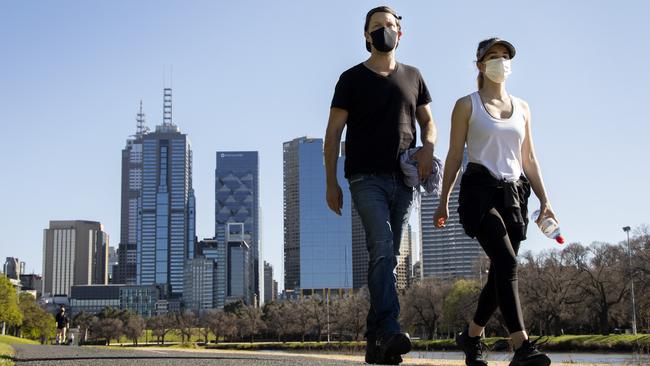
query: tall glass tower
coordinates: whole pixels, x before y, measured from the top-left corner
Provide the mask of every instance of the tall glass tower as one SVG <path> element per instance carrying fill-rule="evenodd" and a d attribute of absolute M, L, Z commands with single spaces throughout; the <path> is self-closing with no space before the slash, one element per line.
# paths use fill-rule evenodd
<path fill-rule="evenodd" d="M 351 199 L 343 171 L 344 158 L 338 160 L 338 180 L 342 187 L 344 206 L 340 217 L 329 210 L 325 198 L 326 185 L 323 155 L 323 139 L 302 137 L 284 143 L 284 209 L 285 289 L 321 290 L 328 289 L 345 289 L 352 288 L 352 232 Z"/>
<path fill-rule="evenodd" d="M 259 155 L 257 151 L 217 151 L 216 156 L 215 185 L 215 230 L 217 242 L 223 243 L 221 257 L 226 259 L 227 224 L 243 224 L 243 239 L 249 247 L 244 253 L 250 257 L 245 260 L 247 267 L 245 279 L 250 282 L 245 288 L 252 289 L 257 299 L 258 303 L 262 303 L 264 298 L 263 273 L 262 245 L 260 241 L 259 174 Z M 221 305 L 227 288 L 231 288 L 231 278 L 227 274 L 223 264 L 218 271 L 218 291 L 219 299 L 217 303 Z M 241 294 L 246 298 L 252 298 L 252 294 Z"/>
<path fill-rule="evenodd" d="M 142 144 L 143 138 L 149 131 L 145 124 L 145 115 L 142 108 L 142 102 L 140 102 L 140 109 L 136 119 L 137 123 L 136 134 L 132 136 L 126 141 L 126 145 L 122 152 L 121 200 L 120 240 L 117 252 L 118 262 L 113 274 L 112 283 L 119 284 L 137 284 L 137 263 L 136 265 L 137 251 L 138 208 L 142 187 Z"/>
<path fill-rule="evenodd" d="M 195 202 L 192 184 L 192 153 L 189 140 L 172 121 L 171 90 L 167 87 L 164 91 L 164 115 L 163 124 L 156 127 L 155 132 L 146 134 L 143 138 L 142 192 L 139 207 L 139 225 L 137 245 L 137 272 L 138 284 L 169 284 L 172 296 L 182 296 L 185 260 L 193 257 L 195 234 Z"/>

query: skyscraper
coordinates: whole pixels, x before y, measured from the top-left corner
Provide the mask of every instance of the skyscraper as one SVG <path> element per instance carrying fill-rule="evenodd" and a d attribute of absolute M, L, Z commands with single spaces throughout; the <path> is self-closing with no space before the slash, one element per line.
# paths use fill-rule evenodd
<path fill-rule="evenodd" d="M 6 257 L 5 265 L 4 263 L 3 268 L 3 273 L 9 278 L 19 280 L 22 273 L 21 270 L 21 263 L 25 262 L 20 262 L 18 258 L 10 257 Z"/>
<path fill-rule="evenodd" d="M 265 293 L 264 291 L 265 296 L 264 303 L 275 301 L 277 295 L 274 289 L 274 282 L 273 267 L 269 262 L 264 261 L 264 281 Z"/>
<path fill-rule="evenodd" d="M 226 297 L 227 278 L 225 261 L 226 261 L 226 249 L 225 241 L 219 242 L 214 238 L 206 238 L 197 243 L 195 257 L 209 259 L 213 264 L 214 272 L 213 276 L 212 305 L 213 308 L 220 308 L 224 306 Z"/>
<path fill-rule="evenodd" d="M 44 229 L 43 250 L 43 294 L 56 295 L 70 295 L 71 287 L 75 285 L 108 284 L 108 257 L 109 237 L 103 230 L 103 225 L 98 222 L 76 220 L 78 221 L 50 221 L 48 229 Z"/>
<path fill-rule="evenodd" d="M 257 151 L 218 151 L 216 155 L 215 186 L 215 234 L 217 241 L 226 242 L 227 223 L 242 223 L 244 228 L 244 240 L 250 248 L 248 252 L 251 257 L 248 261 L 250 274 L 246 276 L 251 283 L 247 288 L 253 288 L 258 300 L 262 303 L 264 296 L 262 246 L 260 239 L 259 178 L 259 156 Z M 227 277 L 219 275 L 220 280 L 225 281 Z"/>
<path fill-rule="evenodd" d="M 291 290 L 300 289 L 345 289 L 352 288 L 352 228 L 350 196 L 343 170 L 344 158 L 338 159 L 338 180 L 342 187 L 344 205 L 341 217 L 329 210 L 325 198 L 326 187 L 323 154 L 323 139 L 301 137 L 283 144 L 284 183 L 284 209 L 285 289 Z"/>
<path fill-rule="evenodd" d="M 166 284 L 170 286 L 171 295 L 175 297 L 182 296 L 183 290 L 185 260 L 193 257 L 195 234 L 195 208 L 194 191 L 192 187 L 192 152 L 189 140 L 172 121 L 172 91 L 168 88 L 164 89 L 163 123 L 157 126 L 154 132 L 142 136 L 142 189 L 138 207 L 140 216 L 138 220 L 136 269 L 138 285 Z"/>
<path fill-rule="evenodd" d="M 477 264 L 483 254 L 482 250 L 477 240 L 468 237 L 459 221 L 459 216 L 457 212 L 461 177 L 467 163 L 467 158 L 466 154 L 456 183 L 452 190 L 449 201 L 449 217 L 444 228 L 436 228 L 432 218 L 440 201 L 439 197 L 423 194 L 421 201 L 420 220 L 422 247 L 421 253 L 422 269 L 422 277 L 457 278 L 461 277 L 468 278 L 480 276 Z"/>
<path fill-rule="evenodd" d="M 114 268 L 112 282 L 116 284 L 137 284 L 137 241 L 139 225 L 139 208 L 142 186 L 142 166 L 143 152 L 142 143 L 144 135 L 150 131 L 145 125 L 145 115 L 143 111 L 141 100 L 139 112 L 136 117 L 137 125 L 136 134 L 127 139 L 125 147 L 122 151 L 121 170 L 121 206 L 120 239 L 117 251 L 118 263 Z"/>

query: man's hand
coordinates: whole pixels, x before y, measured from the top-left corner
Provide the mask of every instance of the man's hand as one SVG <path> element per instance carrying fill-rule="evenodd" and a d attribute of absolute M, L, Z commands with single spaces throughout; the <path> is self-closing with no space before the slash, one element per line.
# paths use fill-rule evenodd
<path fill-rule="evenodd" d="M 343 206 L 343 196 L 341 188 L 337 181 L 336 183 L 328 184 L 326 191 L 326 197 L 327 203 L 330 209 L 338 215 L 341 216 L 341 210 Z"/>
<path fill-rule="evenodd" d="M 425 145 L 418 150 L 413 156 L 416 161 L 417 161 L 419 177 L 421 181 L 425 180 L 432 174 L 433 162 L 433 149 L 432 145 Z"/>

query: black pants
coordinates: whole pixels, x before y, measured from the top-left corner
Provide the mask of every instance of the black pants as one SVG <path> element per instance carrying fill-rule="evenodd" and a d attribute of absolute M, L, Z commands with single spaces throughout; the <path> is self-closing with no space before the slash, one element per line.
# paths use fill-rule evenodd
<path fill-rule="evenodd" d="M 481 223 L 476 237 L 490 260 L 490 265 L 488 279 L 480 295 L 476 312 L 474 318 L 474 324 L 484 327 L 498 306 L 505 320 L 508 331 L 512 333 L 524 330 L 524 323 L 518 293 L 517 262 L 517 255 L 521 241 L 511 241 L 508 231 L 501 214 L 497 208 L 491 208 L 486 214 Z"/>

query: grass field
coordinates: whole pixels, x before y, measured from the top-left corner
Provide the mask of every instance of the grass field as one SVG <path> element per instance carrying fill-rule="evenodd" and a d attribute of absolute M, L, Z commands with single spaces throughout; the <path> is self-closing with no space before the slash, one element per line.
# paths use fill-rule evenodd
<path fill-rule="evenodd" d="M 597 335 L 567 335 L 547 338 L 542 348 L 551 351 L 593 351 L 616 352 L 641 351 L 643 353 L 650 353 L 650 334 L 641 334 L 636 336 L 630 335 L 611 335 L 607 336 Z M 365 347 L 365 341 L 357 342 L 303 342 L 257 342 L 253 343 L 247 342 L 209 344 L 207 348 L 222 349 L 253 350 L 289 350 L 355 352 Z M 414 340 L 412 349 L 422 351 L 451 350 L 457 350 L 454 339 L 441 339 L 437 340 Z M 486 338 L 485 342 L 487 346 L 496 350 L 508 350 L 508 340 L 504 338 Z M 165 338 L 166 343 L 177 343 L 181 341 L 180 335 L 175 332 L 170 332 Z M 155 337 L 151 337 L 151 331 L 147 331 L 147 334 L 140 337 L 139 344 L 144 346 L 146 338 L 150 344 L 155 343 Z M 203 338 L 195 334 L 191 337 L 192 342 L 203 342 Z M 131 344 L 131 341 L 123 337 L 121 343 Z M 210 333 L 210 343 L 214 338 Z M 531 336 L 533 340 L 537 336 Z"/>
<path fill-rule="evenodd" d="M 14 364 L 12 357 L 14 354 L 13 348 L 9 345 L 14 344 L 38 344 L 38 342 L 26 339 L 9 336 L 4 335 L 0 335 L 0 366 L 10 366 Z"/>

